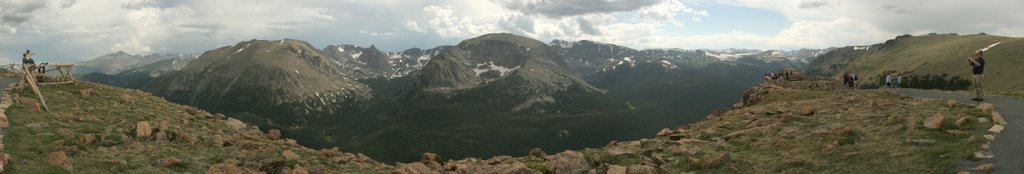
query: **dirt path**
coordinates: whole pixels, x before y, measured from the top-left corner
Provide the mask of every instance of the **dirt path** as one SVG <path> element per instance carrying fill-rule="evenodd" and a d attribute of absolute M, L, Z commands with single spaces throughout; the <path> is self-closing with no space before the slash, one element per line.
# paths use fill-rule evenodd
<path fill-rule="evenodd" d="M 1024 148 L 1020 147 L 1024 145 L 1024 101 L 1007 97 L 987 96 L 985 102 L 994 104 L 998 110 L 1008 122 L 1004 131 L 996 136 L 996 140 L 992 142 L 991 148 L 995 156 L 991 160 L 969 161 L 964 161 L 960 163 L 961 167 L 966 167 L 975 166 L 986 163 L 993 163 L 996 169 L 995 173 L 1002 173 L 1019 174 L 1024 173 Z M 974 97 L 972 94 L 965 94 L 949 92 L 912 89 L 892 89 L 898 93 L 915 97 L 943 99 L 954 99 L 961 103 L 974 104 L 979 103 L 969 100 Z"/>

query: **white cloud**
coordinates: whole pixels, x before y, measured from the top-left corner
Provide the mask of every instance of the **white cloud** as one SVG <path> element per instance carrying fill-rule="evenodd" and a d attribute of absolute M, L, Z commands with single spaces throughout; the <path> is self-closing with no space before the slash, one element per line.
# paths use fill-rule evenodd
<path fill-rule="evenodd" d="M 972 33 L 987 32 L 991 34 L 1014 36 L 1024 36 L 1020 29 L 1024 27 L 1024 16 L 1017 13 L 1024 5 L 1024 1 L 1004 0 L 982 1 L 939 0 L 935 1 L 900 1 L 878 0 L 850 1 L 828 0 L 725 0 L 720 3 L 756 8 L 767 9 L 781 13 L 794 23 L 779 35 L 780 39 L 798 44 L 803 43 L 809 46 L 841 46 L 855 44 L 877 43 L 901 34 L 950 33 Z"/>
<path fill-rule="evenodd" d="M 1024 6 L 1024 1 L 995 0 L 979 2 L 968 2 L 953 0 L 923 1 L 896 1 L 878 0 L 852 1 L 830 0 L 725 0 L 712 2 L 673 0 L 560 0 L 458 0 L 436 1 L 382 0 L 365 1 L 355 0 L 326 1 L 302 0 L 102 0 L 89 1 L 68 0 L 0 0 L 0 44 L 0 55 L 17 55 L 27 49 L 37 52 L 40 59 L 80 60 L 120 50 L 138 54 L 159 53 L 197 53 L 246 40 L 291 38 L 307 40 L 317 46 L 332 44 L 376 45 L 380 48 L 394 51 L 414 47 L 429 47 L 457 43 L 461 40 L 492 32 L 508 32 L 544 40 L 557 39 L 581 40 L 586 39 L 619 44 L 637 48 L 754 48 L 765 49 L 840 46 L 877 43 L 901 34 L 923 34 L 932 32 L 985 33 L 1001 35 L 1024 36 L 1024 15 L 1015 14 Z M 727 30 L 712 34 L 685 35 L 692 25 L 711 25 L 719 16 L 705 7 L 722 4 L 769 10 L 784 15 L 792 24 L 774 35 L 755 34 L 764 32 Z"/>

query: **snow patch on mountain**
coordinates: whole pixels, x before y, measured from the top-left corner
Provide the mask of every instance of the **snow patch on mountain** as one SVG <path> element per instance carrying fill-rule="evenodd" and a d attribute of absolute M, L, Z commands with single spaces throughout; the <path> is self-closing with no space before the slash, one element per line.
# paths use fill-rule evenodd
<path fill-rule="evenodd" d="M 477 77 L 479 77 L 484 73 L 490 71 L 497 71 L 499 72 L 501 77 L 507 76 L 508 75 L 512 72 L 517 70 L 521 67 L 519 66 L 514 67 L 510 68 L 504 66 L 494 65 L 493 60 L 492 62 L 488 62 L 477 64 L 475 68 L 473 70 L 475 73 Z"/>

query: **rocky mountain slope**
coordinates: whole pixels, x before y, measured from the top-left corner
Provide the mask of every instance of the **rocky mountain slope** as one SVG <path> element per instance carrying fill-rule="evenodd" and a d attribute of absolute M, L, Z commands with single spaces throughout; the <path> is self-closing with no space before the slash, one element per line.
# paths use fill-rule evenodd
<path fill-rule="evenodd" d="M 5 118 L 4 152 L 9 153 L 9 159 L 4 159 L 3 173 L 340 173 L 387 173 L 392 167 L 374 161 L 364 155 L 341 152 L 336 148 L 316 150 L 298 145 L 295 140 L 282 137 L 277 129 L 263 133 L 255 126 L 247 125 L 238 120 L 192 107 L 176 104 L 144 92 L 85 82 L 80 82 L 74 85 L 45 86 L 41 88 L 49 105 L 50 111 L 40 112 L 32 90 L 14 90 L 15 103 L 4 112 L 10 119 L 9 129 Z"/>
<path fill-rule="evenodd" d="M 435 57 L 423 68 L 416 75 L 416 85 L 426 91 L 437 91 L 441 92 L 474 88 L 487 84 L 504 89 L 510 95 L 543 95 L 566 90 L 570 87 L 576 87 L 588 91 L 600 91 L 587 83 L 577 74 L 567 69 L 568 65 L 553 52 L 543 43 L 529 38 L 508 34 L 489 34 L 464 41 L 457 46 L 442 53 Z"/>
<path fill-rule="evenodd" d="M 998 36 L 975 34 L 969 35 L 947 34 L 931 34 L 920 36 L 903 35 L 878 44 L 838 48 L 820 56 L 811 63 L 805 72 L 811 74 L 836 77 L 840 77 L 842 73 L 850 71 L 857 73 L 861 78 L 862 87 L 867 88 L 882 86 L 885 72 L 896 72 L 903 73 L 904 87 L 932 89 L 960 90 L 969 88 L 971 70 L 966 58 L 974 55 L 975 51 L 985 49 L 985 58 L 987 62 L 985 77 L 985 89 L 991 91 L 1017 91 L 1024 90 L 1024 82 L 1018 80 L 1015 68 L 1024 65 L 1024 60 L 1018 59 L 1018 55 L 1024 54 L 1020 49 L 1024 43 L 1024 39 Z"/>
<path fill-rule="evenodd" d="M 379 78 L 398 78 L 407 75 L 413 71 L 418 70 L 428 63 L 430 58 L 449 48 L 448 46 L 443 46 L 424 50 L 417 48 L 410 49 L 400 52 L 382 52 L 372 45 L 368 48 L 364 48 L 352 45 L 330 45 L 321 50 L 321 53 L 331 58 L 337 64 L 341 66 L 344 74 L 360 79 Z"/>
<path fill-rule="evenodd" d="M 154 78 L 147 82 L 142 89 L 167 98 L 172 101 L 208 109 L 219 112 L 235 113 L 246 112 L 277 116 L 279 120 L 285 123 L 293 123 L 297 117 L 301 119 L 311 113 L 331 113 L 340 112 L 340 106 L 370 99 L 371 90 L 367 86 L 344 74 L 344 70 L 329 57 L 321 54 L 305 41 L 287 39 L 276 41 L 256 40 L 241 42 L 235 45 L 208 51 L 179 71 Z"/>

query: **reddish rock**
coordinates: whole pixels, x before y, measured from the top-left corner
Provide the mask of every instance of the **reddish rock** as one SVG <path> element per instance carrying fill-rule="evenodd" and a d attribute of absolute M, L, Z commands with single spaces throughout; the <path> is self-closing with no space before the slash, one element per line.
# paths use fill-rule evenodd
<path fill-rule="evenodd" d="M 0 112 L 0 128 L 9 128 L 9 123 L 8 119 L 4 113 L 2 112 Z"/>
<path fill-rule="evenodd" d="M 295 153 L 290 150 L 286 150 L 282 152 L 282 156 L 286 158 L 284 159 L 291 160 L 296 160 L 300 158 L 300 156 L 299 155 Z"/>
<path fill-rule="evenodd" d="M 48 154 L 46 157 L 48 164 L 60 167 L 67 171 L 71 171 L 73 170 L 72 165 L 69 160 L 64 151 L 58 151 L 57 152 L 53 152 Z"/>
<path fill-rule="evenodd" d="M 422 154 L 421 162 L 429 162 L 431 161 L 436 162 L 440 162 L 440 156 L 436 154 L 427 152 Z"/>
<path fill-rule="evenodd" d="M 1000 133 L 1004 130 L 1004 126 L 1000 125 L 993 125 L 989 130 L 988 128 L 988 132 L 995 133 Z"/>
<path fill-rule="evenodd" d="M 993 164 L 989 163 L 985 164 L 983 164 L 976 167 L 974 168 L 977 170 L 979 170 L 985 172 L 990 173 L 995 171 L 995 168 Z"/>
<path fill-rule="evenodd" d="M 978 105 L 977 104 L 976 108 L 982 111 L 995 111 L 996 107 L 992 104 L 990 103 L 982 103 Z"/>
<path fill-rule="evenodd" d="M 673 134 L 673 131 L 668 128 L 662 128 L 656 135 L 656 137 L 667 137 L 672 134 Z"/>
<path fill-rule="evenodd" d="M 0 172 L 4 172 L 7 167 L 11 159 L 10 155 L 9 155 L 5 153 L 0 153 Z"/>
<path fill-rule="evenodd" d="M 152 135 L 152 128 L 149 123 L 148 121 L 141 121 L 136 123 L 136 136 L 139 138 L 144 139 Z"/>
<path fill-rule="evenodd" d="M 397 166 L 395 171 L 394 174 L 439 174 L 442 172 L 436 171 L 428 167 L 423 163 L 418 162 L 414 162 L 414 163 L 405 164 Z"/>
<path fill-rule="evenodd" d="M 98 139 L 96 135 L 94 134 L 81 134 L 83 135 L 79 136 L 79 142 L 87 145 L 97 142 Z"/>
<path fill-rule="evenodd" d="M 607 168 L 609 169 L 605 172 L 608 174 L 627 174 L 627 167 L 623 166 L 615 165 L 611 165 Z"/>
<path fill-rule="evenodd" d="M 991 123 L 991 122 L 988 118 L 980 117 L 976 119 L 978 120 L 977 121 L 978 123 L 983 125 Z"/>
<path fill-rule="evenodd" d="M 955 100 L 947 100 L 946 103 L 947 107 L 951 108 L 956 106 L 959 103 Z"/>
<path fill-rule="evenodd" d="M 591 169 L 590 168 L 589 164 L 584 157 L 582 153 L 567 150 L 567 151 L 554 155 L 548 156 L 547 159 L 549 160 L 544 163 L 548 170 L 553 173 L 583 173 Z"/>
<path fill-rule="evenodd" d="M 94 89 L 83 89 L 78 91 L 80 95 L 85 96 L 90 96 L 94 91 Z"/>
<path fill-rule="evenodd" d="M 327 157 L 336 157 L 341 155 L 342 154 L 338 148 L 336 147 L 332 147 L 334 148 L 326 149 L 322 149 L 320 150 L 323 155 Z"/>
<path fill-rule="evenodd" d="M 542 149 L 538 148 L 534 148 L 530 150 L 528 154 L 530 155 L 528 156 L 539 158 L 543 158 L 547 155 L 546 154 Z"/>
<path fill-rule="evenodd" d="M 958 127 L 958 128 L 963 126 L 967 123 L 969 119 L 966 117 L 960 117 L 955 123 L 956 127 Z"/>
<path fill-rule="evenodd" d="M 998 112 L 993 111 L 992 113 L 991 111 L 992 119 L 993 121 L 998 124 L 1002 125 L 1006 125 L 1007 123 L 1007 122 L 1002 115 Z"/>
<path fill-rule="evenodd" d="M 237 166 L 238 161 L 236 160 L 229 160 L 222 163 L 215 164 L 210 166 L 206 172 L 208 174 L 243 174 L 243 170 Z"/>
<path fill-rule="evenodd" d="M 267 132 L 268 139 L 269 137 L 272 140 L 276 140 L 280 138 L 281 137 L 281 133 L 280 130 L 276 129 L 272 129 Z"/>
<path fill-rule="evenodd" d="M 807 106 L 802 107 L 799 113 L 801 115 L 806 116 L 810 116 L 814 114 L 816 112 L 816 108 L 815 107 L 810 105 L 805 105 Z"/>
<path fill-rule="evenodd" d="M 924 121 L 924 127 L 931 129 L 937 129 L 941 128 L 942 124 L 944 123 L 945 117 L 942 115 L 937 113 L 937 114 L 934 115 L 928 118 Z"/>
<path fill-rule="evenodd" d="M 887 118 L 888 124 L 893 125 L 891 124 L 895 124 L 899 121 L 899 117 L 896 115 L 891 115 Z"/>
<path fill-rule="evenodd" d="M 300 167 L 298 167 L 291 170 L 292 174 L 310 174 L 310 172 L 304 168 Z"/>

